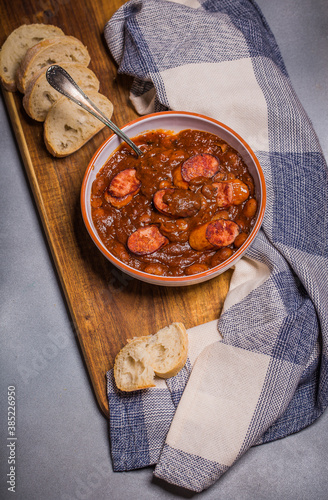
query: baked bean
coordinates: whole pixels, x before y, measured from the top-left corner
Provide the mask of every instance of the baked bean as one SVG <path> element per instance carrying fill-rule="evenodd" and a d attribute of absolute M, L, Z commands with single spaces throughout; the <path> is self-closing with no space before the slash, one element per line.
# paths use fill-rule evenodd
<path fill-rule="evenodd" d="M 168 240 L 172 243 L 183 243 L 187 241 L 188 241 L 188 232 L 179 229 L 176 224 L 175 224 L 170 227 L 167 226 L 169 225 L 163 225 L 163 223 L 160 227 L 160 230 L 164 236 L 166 236 Z"/>
<path fill-rule="evenodd" d="M 108 186 L 108 179 L 100 176 L 98 175 L 94 181 L 92 185 L 92 195 L 97 196 L 101 195 Z"/>
<path fill-rule="evenodd" d="M 226 174 L 223 172 L 219 172 L 212 178 L 213 182 L 218 182 L 222 181 L 226 179 Z"/>
<path fill-rule="evenodd" d="M 172 185 L 171 181 L 167 180 L 162 180 L 164 181 L 161 181 L 159 185 L 159 189 L 163 189 L 172 187 Z"/>
<path fill-rule="evenodd" d="M 160 226 L 160 230 L 161 232 L 166 234 L 167 235 L 177 230 L 176 220 L 168 220 L 166 221 L 161 223 Z"/>
<path fill-rule="evenodd" d="M 177 219 L 176 222 L 176 224 L 179 230 L 185 231 L 187 230 L 189 226 L 188 222 L 184 219 Z"/>
<path fill-rule="evenodd" d="M 223 247 L 216 252 L 211 259 L 211 266 L 214 267 L 218 265 L 226 260 L 232 256 L 233 252 L 233 250 L 229 247 Z"/>
<path fill-rule="evenodd" d="M 230 151 L 226 151 L 224 154 L 224 159 L 230 164 L 232 168 L 238 168 L 240 160 L 240 159 L 237 153 Z"/>
<path fill-rule="evenodd" d="M 209 269 L 207 265 L 205 264 L 200 263 L 198 264 L 194 264 L 186 268 L 186 271 L 185 271 L 187 275 L 192 275 L 200 273 L 205 271 Z"/>
<path fill-rule="evenodd" d="M 255 193 L 255 190 L 253 181 L 252 177 L 248 174 L 247 174 L 243 176 L 243 181 L 248 187 L 250 195 L 251 196 L 253 197 Z"/>
<path fill-rule="evenodd" d="M 240 248 L 245 242 L 248 237 L 248 235 L 247 233 L 241 232 L 236 238 L 234 242 L 234 246 L 237 248 Z"/>
<path fill-rule="evenodd" d="M 164 275 L 167 268 L 164 266 L 158 263 L 154 264 L 150 264 L 146 266 L 143 270 L 146 273 L 156 275 Z"/>
<path fill-rule="evenodd" d="M 225 219 L 228 220 L 229 218 L 229 213 L 227 211 L 223 210 L 221 210 L 213 216 L 211 220 Z"/>
<path fill-rule="evenodd" d="M 94 217 L 104 219 L 106 218 L 106 211 L 102 208 L 97 208 L 93 210 L 93 213 Z"/>
<path fill-rule="evenodd" d="M 243 209 L 243 213 L 247 218 L 251 218 L 255 216 L 257 209 L 257 201 L 253 198 L 252 198 L 248 200 L 247 201 Z"/>
<path fill-rule="evenodd" d="M 100 198 L 95 198 L 93 201 L 92 199 L 91 206 L 94 208 L 100 207 L 102 204 L 102 199 Z"/>
<path fill-rule="evenodd" d="M 207 198 L 210 199 L 214 197 L 216 193 L 216 190 L 215 183 L 210 183 L 212 184 L 204 184 L 201 190 L 202 194 Z"/>
<path fill-rule="evenodd" d="M 231 182 L 233 190 L 232 204 L 235 205 L 239 205 L 243 203 L 247 199 L 249 195 L 249 191 L 248 186 L 239 179 L 235 178 L 237 179 L 232 179 Z"/>
<path fill-rule="evenodd" d="M 245 231 L 246 227 L 247 229 L 248 223 L 246 217 L 242 214 L 241 214 L 235 218 L 235 222 L 237 223 L 241 230 L 241 231 Z"/>
<path fill-rule="evenodd" d="M 127 263 L 129 260 L 129 255 L 124 245 L 121 243 L 117 241 L 114 241 L 111 250 L 114 255 L 120 260 L 125 263 Z"/>
<path fill-rule="evenodd" d="M 149 213 L 145 213 L 140 216 L 139 221 L 143 223 L 149 223 L 151 220 L 151 215 Z"/>
<path fill-rule="evenodd" d="M 188 189 L 188 182 L 184 181 L 181 174 L 181 165 L 174 170 L 172 175 L 173 179 L 173 182 L 174 186 L 175 186 L 182 189 Z"/>
<path fill-rule="evenodd" d="M 177 160 L 182 161 L 187 157 L 187 153 L 185 151 L 181 150 L 176 150 L 178 151 L 174 151 L 171 155 L 170 160 L 173 161 Z"/>

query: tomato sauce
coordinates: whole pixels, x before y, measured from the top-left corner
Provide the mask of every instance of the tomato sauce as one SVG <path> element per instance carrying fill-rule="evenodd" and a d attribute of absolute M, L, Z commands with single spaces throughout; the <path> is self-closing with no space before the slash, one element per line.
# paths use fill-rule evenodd
<path fill-rule="evenodd" d="M 177 133 L 159 130 L 150 131 L 133 139 L 143 153 L 139 158 L 128 145 L 122 144 L 111 156 L 99 172 L 92 186 L 91 195 L 92 218 L 97 231 L 104 244 L 111 253 L 127 265 L 150 274 L 169 276 L 193 275 L 216 266 L 230 257 L 247 239 L 255 223 L 257 204 L 253 180 L 242 158 L 232 147 L 215 135 L 202 131 L 188 129 Z"/>

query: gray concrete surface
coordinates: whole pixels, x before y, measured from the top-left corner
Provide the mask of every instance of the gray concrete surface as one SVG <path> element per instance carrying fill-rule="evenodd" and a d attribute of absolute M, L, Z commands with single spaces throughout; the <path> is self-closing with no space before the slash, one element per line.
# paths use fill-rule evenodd
<path fill-rule="evenodd" d="M 58 280 L 4 105 L 2 96 L 0 102 L 0 210 L 0 314 L 1 336 L 0 365 L 0 499 L 55 500 L 95 499 L 126 500 L 161 500 L 198 497 L 205 500 L 328 500 L 328 413 L 302 432 L 279 441 L 253 448 L 210 489 L 198 495 L 190 495 L 152 479 L 152 468 L 125 473 L 113 473 L 111 466 L 107 422 L 100 412 L 95 401 Z M 325 154 L 328 159 L 328 0 L 258 0 L 259 4 L 276 37 L 295 89 L 316 130 Z M 9 492 L 7 481 L 9 449 L 7 445 L 7 388 L 12 385 L 16 386 L 17 408 L 17 429 L 16 454 L 17 470 L 16 493 Z"/>

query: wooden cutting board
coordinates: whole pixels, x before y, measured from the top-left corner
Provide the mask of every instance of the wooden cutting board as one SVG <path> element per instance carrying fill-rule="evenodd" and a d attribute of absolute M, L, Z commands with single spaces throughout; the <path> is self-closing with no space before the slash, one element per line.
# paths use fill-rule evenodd
<path fill-rule="evenodd" d="M 47 239 L 69 308 L 72 320 L 73 332 L 77 336 L 94 391 L 101 410 L 108 416 L 105 373 L 113 366 L 114 358 L 128 338 L 154 333 L 159 329 L 175 321 L 183 322 L 187 328 L 218 318 L 227 292 L 231 275 L 230 271 L 204 284 L 175 288 L 152 286 L 133 279 L 123 274 L 110 264 L 95 247 L 84 226 L 81 214 L 79 197 L 82 180 L 90 158 L 98 147 L 111 134 L 108 129 L 104 130 L 75 154 L 63 159 L 55 159 L 46 150 L 43 140 L 43 125 L 30 119 L 22 106 L 22 95 L 18 93 L 9 93 L 3 90 L 3 95 Z M 6 0 L 0 4 L 0 46 L 12 31 L 20 25 L 38 22 L 57 25 L 67 34 L 77 37 L 88 47 L 91 57 L 90 67 L 101 81 L 100 91 L 112 100 L 114 106 L 113 121 L 120 127 L 137 116 L 129 101 L 130 78 L 117 74 L 117 66 L 111 56 L 103 36 L 104 24 L 125 1 L 119 0 L 85 0 L 81 2 L 70 0 Z"/>

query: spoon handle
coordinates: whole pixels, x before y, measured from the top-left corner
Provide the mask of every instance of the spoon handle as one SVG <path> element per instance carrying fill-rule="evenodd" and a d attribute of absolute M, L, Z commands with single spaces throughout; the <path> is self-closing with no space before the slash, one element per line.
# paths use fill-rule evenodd
<path fill-rule="evenodd" d="M 68 73 L 60 66 L 56 65 L 51 65 L 46 72 L 46 77 L 49 84 L 56 90 L 90 113 L 107 126 L 116 134 L 126 142 L 138 155 L 142 155 L 142 151 L 112 122 L 104 115 L 82 90 Z"/>

